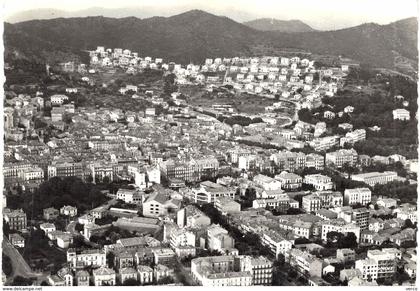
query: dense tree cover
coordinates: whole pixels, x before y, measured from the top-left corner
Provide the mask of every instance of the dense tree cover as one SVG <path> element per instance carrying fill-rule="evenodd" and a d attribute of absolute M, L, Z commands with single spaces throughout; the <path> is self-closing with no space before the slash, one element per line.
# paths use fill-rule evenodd
<path fill-rule="evenodd" d="M 31 230 L 31 231 L 29 236 L 25 243 L 25 247 L 23 252 L 23 256 L 27 262 L 32 258 L 40 255 L 44 256 L 48 253 L 48 257 L 46 257 L 42 260 L 36 263 L 35 268 L 36 269 L 44 270 L 51 262 L 53 264 L 51 271 L 56 272 L 66 260 L 66 254 L 55 247 L 50 246 L 48 238 L 41 229 Z"/>
<path fill-rule="evenodd" d="M 357 238 L 355 234 L 351 232 L 346 235 L 343 234 L 339 232 L 332 231 L 332 232 L 327 233 L 327 247 L 332 248 L 332 247 L 339 248 L 353 248 L 357 247 Z"/>
<path fill-rule="evenodd" d="M 226 117 L 218 117 L 217 119 L 222 122 L 224 122 L 232 126 L 232 125 L 237 124 L 243 126 L 247 126 L 253 123 L 259 123 L 263 122 L 261 118 L 258 117 L 254 118 L 250 118 L 245 116 L 239 115 L 234 115 L 236 116 Z"/>
<path fill-rule="evenodd" d="M 240 203 L 241 203 L 242 208 L 247 208 L 252 207 L 252 203 L 256 198 L 256 192 L 255 188 L 250 187 L 245 190 L 245 195 L 240 197 L 241 199 Z"/>
<path fill-rule="evenodd" d="M 95 234 L 90 237 L 90 241 L 92 242 L 100 245 L 115 244 L 117 240 L 121 239 L 122 238 L 129 238 L 134 236 L 134 233 L 130 231 L 111 225 L 107 230 L 100 234 Z"/>
<path fill-rule="evenodd" d="M 20 276 L 16 276 L 13 281 L 11 285 L 14 286 L 31 286 L 36 279 L 37 278 L 27 278 Z"/>
<path fill-rule="evenodd" d="M 3 252 L 2 259 L 2 270 L 6 276 L 10 276 L 13 272 L 13 268 L 10 257 L 6 255 Z"/>
<path fill-rule="evenodd" d="M 304 237 L 300 237 L 296 239 L 295 240 L 294 245 L 307 244 L 311 242 L 310 240 Z"/>
<path fill-rule="evenodd" d="M 376 72 L 366 68 L 350 72 L 347 83 L 351 83 L 361 79 L 368 81 L 371 91 L 367 92 L 361 91 L 361 92 L 350 90 L 339 91 L 335 97 L 324 97 L 322 101 L 324 105 L 318 108 L 311 110 L 305 108 L 300 110 L 298 113 L 300 120 L 313 124 L 320 121 L 326 122 L 328 127 L 332 128 L 332 134 L 345 134 L 344 130 L 337 128 L 338 124 L 347 122 L 353 124 L 354 129 L 363 128 L 367 130 L 367 140 L 356 144 L 355 148 L 359 154 L 376 155 L 387 155 L 398 153 L 413 158 L 417 157 L 417 146 L 418 142 L 417 125 L 417 120 L 414 118 L 417 111 L 417 88 L 416 83 L 405 77 L 397 75 L 396 76 L 380 75 Z M 403 101 L 410 102 L 406 108 L 410 113 L 411 117 L 411 121 L 405 121 L 393 120 L 392 111 L 397 108 L 404 108 Z M 343 111 L 346 106 L 354 106 L 354 112 L 348 114 L 344 113 L 341 117 L 337 117 L 332 120 L 323 118 L 323 113 L 328 110 L 335 112 Z M 367 129 L 376 125 L 382 128 L 376 132 Z M 402 95 L 405 100 L 399 100 L 393 97 L 397 95 Z"/>
<path fill-rule="evenodd" d="M 363 187 L 367 187 L 367 184 L 364 183 L 359 181 L 354 181 L 350 179 L 344 177 L 339 174 L 335 173 L 334 173 L 329 174 L 329 175 L 335 185 L 335 189 L 342 192 L 346 189 L 349 189 Z"/>
<path fill-rule="evenodd" d="M 396 171 L 399 176 L 401 177 L 405 177 L 408 175 L 407 171 L 402 163 L 398 161 L 399 162 L 393 163 L 388 165 L 380 163 L 373 163 L 372 165 L 363 167 L 363 171 L 366 172 L 373 172 Z"/>
<path fill-rule="evenodd" d="M 172 93 L 177 91 L 178 90 L 178 86 L 175 84 L 175 80 L 176 78 L 175 74 L 171 73 L 172 74 L 168 74 L 163 78 L 164 82 L 163 90 L 165 94 L 169 95 Z"/>
<path fill-rule="evenodd" d="M 115 221 L 119 218 L 111 215 L 107 215 L 101 218 L 97 218 L 95 221 L 95 224 L 100 225 L 113 224 L 111 223 Z"/>
<path fill-rule="evenodd" d="M 407 182 L 394 181 L 383 185 L 377 184 L 373 187 L 372 195 L 382 195 L 391 198 L 400 199 L 401 203 L 412 203 L 417 204 L 417 185 L 411 185 Z"/>
<path fill-rule="evenodd" d="M 137 279 L 133 278 L 128 278 L 130 279 L 127 279 L 123 282 L 122 283 L 123 286 L 137 286 L 139 285 L 139 281 Z"/>
<path fill-rule="evenodd" d="M 18 197 L 10 197 L 11 203 L 10 207 L 15 208 L 23 208 L 29 217 L 33 217 L 42 214 L 43 209 L 50 207 L 59 208 L 66 205 L 76 206 L 79 212 L 94 208 L 106 202 L 108 199 L 105 195 L 100 192 L 96 185 L 84 182 L 80 179 L 75 177 L 69 177 L 63 178 L 55 177 L 42 183 L 38 189 L 36 189 L 34 193 L 24 193 Z"/>
<path fill-rule="evenodd" d="M 159 285 L 163 285 L 170 284 L 174 283 L 174 279 L 173 278 L 169 276 L 166 276 L 160 279 L 156 282 Z"/>

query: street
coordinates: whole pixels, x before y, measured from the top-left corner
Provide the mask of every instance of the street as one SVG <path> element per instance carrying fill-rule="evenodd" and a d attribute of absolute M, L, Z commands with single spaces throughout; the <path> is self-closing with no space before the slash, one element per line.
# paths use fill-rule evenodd
<path fill-rule="evenodd" d="M 12 275 L 7 279 L 7 283 L 10 283 L 15 276 L 21 276 L 26 278 L 35 277 L 40 277 L 44 275 L 41 273 L 37 273 L 33 272 L 29 265 L 27 263 L 22 256 L 18 251 L 9 241 L 6 237 L 7 236 L 3 236 L 3 241 L 2 245 L 3 251 L 4 254 L 10 257 L 12 263 L 13 271 Z"/>

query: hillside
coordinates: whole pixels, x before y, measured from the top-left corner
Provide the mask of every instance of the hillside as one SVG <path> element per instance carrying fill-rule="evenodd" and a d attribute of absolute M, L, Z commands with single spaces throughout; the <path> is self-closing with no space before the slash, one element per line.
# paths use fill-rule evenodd
<path fill-rule="evenodd" d="M 6 59 L 18 53 L 27 57 L 43 59 L 56 55 L 65 56 L 62 60 L 80 55 L 81 51 L 93 49 L 100 45 L 113 48 L 117 47 L 128 48 L 143 55 L 158 57 L 180 62 L 201 61 L 207 57 L 215 57 L 248 56 L 254 53 L 256 47 L 263 47 L 275 54 L 285 48 L 303 49 L 318 54 L 340 55 L 379 67 L 398 69 L 401 63 L 415 70 L 418 57 L 417 48 L 417 18 L 411 18 L 385 25 L 367 24 L 335 31 L 315 31 L 295 33 L 288 33 L 276 31 L 259 31 L 224 17 L 217 16 L 198 10 L 192 10 L 181 14 L 169 17 L 155 17 L 144 19 L 132 17 L 116 19 L 103 17 L 61 18 L 46 20 L 37 20 L 5 25 L 4 35 L 6 51 Z"/>
<path fill-rule="evenodd" d="M 294 33 L 299 32 L 305 32 L 314 31 L 314 29 L 300 20 L 291 20 L 287 21 L 270 18 L 260 18 L 262 19 L 251 20 L 253 21 L 244 22 L 243 24 L 254 29 L 264 31 L 274 31 Z"/>
<path fill-rule="evenodd" d="M 202 11 L 195 10 L 167 18 L 161 17 L 154 17 L 146 19 L 140 19 L 133 17 L 119 19 L 100 17 L 72 18 L 68 19 L 60 18 L 48 20 L 36 20 L 5 26 L 5 44 L 9 49 L 24 50 L 27 49 L 15 40 L 17 31 L 19 38 L 28 36 L 28 42 L 35 47 L 43 46 L 49 42 L 61 47 L 69 47 L 81 50 L 92 49 L 99 45 L 103 45 L 107 47 L 123 47 L 154 57 L 163 57 L 180 62 L 199 61 L 206 57 L 242 55 L 249 54 L 249 47 L 261 38 L 256 31 L 225 17 L 219 17 Z"/>

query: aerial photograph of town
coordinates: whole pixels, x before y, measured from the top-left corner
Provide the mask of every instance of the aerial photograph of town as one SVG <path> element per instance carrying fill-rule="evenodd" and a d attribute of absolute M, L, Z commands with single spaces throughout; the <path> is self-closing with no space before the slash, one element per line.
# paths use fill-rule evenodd
<path fill-rule="evenodd" d="M 418 39 L 417 0 L 385 0 L 373 10 L 378 1 L 284 0 L 204 1 L 194 0 L 100 1 L 4 0 L 8 14 L 3 21 L 4 64 L 3 104 L 2 221 L 2 286 L 176 286 L 218 287 L 227 286 L 399 286 L 405 290 L 416 290 L 418 132 L 417 125 Z"/>

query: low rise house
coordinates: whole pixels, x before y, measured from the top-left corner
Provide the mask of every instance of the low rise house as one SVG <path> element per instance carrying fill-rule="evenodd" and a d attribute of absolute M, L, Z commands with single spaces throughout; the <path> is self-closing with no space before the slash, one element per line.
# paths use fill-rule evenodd
<path fill-rule="evenodd" d="M 25 240 L 20 234 L 16 233 L 12 233 L 10 234 L 9 235 L 9 240 L 11 244 L 15 247 L 20 248 L 24 248 L 25 246 Z"/>
<path fill-rule="evenodd" d="M 160 282 L 163 278 L 170 277 L 170 278 L 175 276 L 175 274 L 174 269 L 171 268 L 165 265 L 159 264 L 155 266 L 153 271 L 154 277 L 155 282 Z"/>
<path fill-rule="evenodd" d="M 345 206 L 358 204 L 359 203 L 362 205 L 366 205 L 370 203 L 371 201 L 371 190 L 368 188 L 356 188 L 352 189 L 345 189 L 344 192 L 344 203 L 343 203 Z"/>
<path fill-rule="evenodd" d="M 77 215 L 77 208 L 72 206 L 62 206 L 64 207 L 60 208 L 60 214 L 63 215 L 73 217 Z"/>
<path fill-rule="evenodd" d="M 153 283 L 153 270 L 151 267 L 144 265 L 139 265 L 137 266 L 137 270 L 139 277 L 139 282 L 142 284 L 148 284 Z"/>
<path fill-rule="evenodd" d="M 332 181 L 330 177 L 324 175 L 318 174 L 313 174 L 311 175 L 306 175 L 304 178 L 303 183 L 310 185 L 312 185 L 316 190 L 320 191 L 327 190 L 331 190 L 334 186 Z"/>
<path fill-rule="evenodd" d="M 3 218 L 8 225 L 11 231 L 12 230 L 21 231 L 27 228 L 27 217 L 25 212 L 21 209 L 15 210 L 11 210 L 7 208 L 3 209 Z"/>
<path fill-rule="evenodd" d="M 300 188 L 301 188 L 303 180 L 302 177 L 298 175 L 293 173 L 289 173 L 284 171 L 280 174 L 275 176 L 274 179 L 275 179 L 281 182 L 281 188 L 285 190 L 296 190 Z"/>
<path fill-rule="evenodd" d="M 80 271 L 76 271 L 75 277 L 76 285 L 79 286 L 89 286 L 90 276 L 88 272 L 84 270 L 78 270 Z"/>
<path fill-rule="evenodd" d="M 217 197 L 215 201 L 215 208 L 224 215 L 228 214 L 237 213 L 241 211 L 241 206 L 239 203 L 228 197 Z"/>
<path fill-rule="evenodd" d="M 396 109 L 392 111 L 394 121 L 395 120 L 401 120 L 405 121 L 406 120 L 410 120 L 410 112 L 408 110 L 404 109 Z"/>
<path fill-rule="evenodd" d="M 317 277 L 322 278 L 322 261 L 315 256 L 307 252 L 296 249 L 290 249 L 290 255 L 289 260 L 290 264 L 296 268 L 302 273 L 309 277 Z"/>
<path fill-rule="evenodd" d="M 116 285 L 116 275 L 115 271 L 109 268 L 105 267 L 101 267 L 92 271 L 93 275 L 94 285 L 97 286 L 112 286 Z"/>
<path fill-rule="evenodd" d="M 176 199 L 172 199 L 166 195 L 158 192 L 155 193 L 148 197 L 143 203 L 143 215 L 146 217 L 157 217 L 164 216 L 170 214 L 175 214 L 181 205 L 181 201 Z"/>
<path fill-rule="evenodd" d="M 120 268 L 119 271 L 119 278 L 121 283 L 124 284 L 125 281 L 131 279 L 133 279 L 137 281 L 137 272 L 134 268 L 128 267 L 126 268 Z"/>

